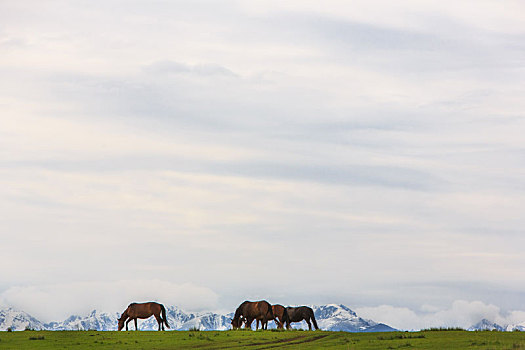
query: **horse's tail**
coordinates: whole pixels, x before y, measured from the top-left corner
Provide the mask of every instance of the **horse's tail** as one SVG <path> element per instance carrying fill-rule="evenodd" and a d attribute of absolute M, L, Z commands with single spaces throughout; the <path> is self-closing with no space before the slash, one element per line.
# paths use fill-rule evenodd
<path fill-rule="evenodd" d="M 170 327 L 168 323 L 166 315 L 166 310 L 163 304 L 159 305 L 161 306 L 161 316 L 162 320 L 165 324 L 167 328 L 171 328 Z"/>
<path fill-rule="evenodd" d="M 308 310 L 310 311 L 310 316 L 315 329 L 318 330 L 319 328 L 316 321 L 313 310 L 312 309 Z"/>

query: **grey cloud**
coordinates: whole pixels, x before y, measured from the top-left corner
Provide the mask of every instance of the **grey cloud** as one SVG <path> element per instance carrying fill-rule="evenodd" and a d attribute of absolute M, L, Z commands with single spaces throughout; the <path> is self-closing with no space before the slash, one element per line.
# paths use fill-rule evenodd
<path fill-rule="evenodd" d="M 304 30 L 317 39 L 326 40 L 346 49 L 353 49 L 359 51 L 370 49 L 381 50 L 434 50 L 445 45 L 444 40 L 435 35 L 421 33 L 415 31 L 381 27 L 373 25 L 328 17 L 310 16 L 300 17 L 292 16 L 291 22 Z"/>
<path fill-rule="evenodd" d="M 374 186 L 400 188 L 421 191 L 439 191 L 445 182 L 428 173 L 421 171 L 399 166 L 374 166 L 343 164 L 336 165 L 327 163 L 305 164 L 294 164 L 275 161 L 252 161 L 232 162 L 200 161 L 181 158 L 150 156 L 140 157 L 125 157 L 75 161 L 26 162 L 3 164 L 7 167 L 34 167 L 65 171 L 104 171 L 147 170 L 171 170 L 189 172 L 244 176 L 251 178 L 265 178 L 295 181 L 309 181 L 318 183 L 357 186 Z"/>
<path fill-rule="evenodd" d="M 190 73 L 203 76 L 217 76 L 234 77 L 238 77 L 238 75 L 232 71 L 222 66 L 215 64 L 203 64 L 191 65 L 168 60 L 166 61 L 160 61 L 144 66 L 143 69 L 145 72 L 155 74 L 167 74 Z"/>
<path fill-rule="evenodd" d="M 130 123 L 136 122 L 148 128 L 161 122 L 165 123 L 163 130 L 185 128 L 197 131 L 231 132 L 240 130 L 259 134 L 276 134 L 289 131 L 299 132 L 307 124 L 304 120 L 313 118 L 320 113 L 314 97 L 304 103 L 302 91 L 267 91 L 242 79 L 221 79 L 224 73 L 213 73 L 207 77 L 205 84 L 182 78 L 172 78 L 159 72 L 166 70 L 188 72 L 188 66 L 172 63 L 152 66 L 152 71 L 158 70 L 154 78 L 140 75 L 122 79 L 109 77 L 74 74 L 56 74 L 51 77 L 41 77 L 44 89 L 51 99 L 65 100 L 80 105 L 83 111 L 109 116 L 126 117 Z M 211 67 L 198 68 L 204 72 L 210 72 L 216 69 Z"/>
<path fill-rule="evenodd" d="M 423 172 L 407 168 L 391 166 L 370 166 L 358 165 L 336 166 L 323 166 L 322 164 L 300 165 L 261 163 L 254 163 L 252 164 L 237 164 L 231 171 L 253 176 L 259 176 L 275 178 L 280 178 L 292 180 L 302 180 L 334 184 L 350 185 L 359 186 L 357 185 L 388 187 L 395 187 L 414 190 L 437 190 L 439 181 L 432 176 Z"/>
<path fill-rule="evenodd" d="M 13 37 L 1 38 L 0 36 L 0 47 L 2 47 L 7 50 L 18 48 L 23 48 L 27 46 L 27 42 L 24 39 L 20 38 Z"/>
<path fill-rule="evenodd" d="M 309 13 L 283 13 L 270 19 L 261 20 L 271 23 L 267 28 L 276 36 L 275 40 L 285 40 L 291 43 L 306 43 L 313 44 L 329 54 L 334 62 L 363 66 L 372 66 L 379 70 L 391 73 L 436 73 L 443 74 L 443 70 L 463 71 L 471 74 L 480 69 L 497 69 L 500 75 L 504 74 L 509 78 L 513 78 L 508 69 L 523 67 L 524 41 L 523 35 L 495 33 L 472 28 L 446 17 L 437 17 L 436 15 L 422 14 L 422 18 L 428 17 L 434 24 L 426 30 L 403 29 L 386 27 Z"/>
<path fill-rule="evenodd" d="M 227 132 L 240 131 L 273 138 L 333 141 L 341 142 L 341 132 L 356 130 L 412 130 L 424 128 L 430 123 L 439 123 L 444 117 L 433 119 L 427 116 L 433 111 L 427 111 L 425 120 L 421 120 L 420 111 L 399 108 L 394 109 L 390 106 L 375 106 L 367 108 L 342 108 L 335 109 L 325 102 L 325 93 L 305 87 L 267 89 L 247 79 L 220 79 L 234 75 L 222 71 L 227 68 L 212 66 L 200 68 L 170 61 L 157 63 L 144 67 L 146 75 L 137 75 L 123 78 L 74 74 L 56 74 L 51 77 L 41 77 L 45 82 L 45 89 L 53 99 L 63 99 L 77 103 L 85 110 L 104 115 L 120 115 L 144 124 L 158 125 L 156 121 L 165 122 L 164 128 L 188 128 L 200 131 Z M 195 74 L 196 69 L 209 74 L 204 84 L 181 76 Z M 169 77 L 171 71 L 177 78 Z M 360 140 L 367 142 L 377 142 L 373 140 Z"/>

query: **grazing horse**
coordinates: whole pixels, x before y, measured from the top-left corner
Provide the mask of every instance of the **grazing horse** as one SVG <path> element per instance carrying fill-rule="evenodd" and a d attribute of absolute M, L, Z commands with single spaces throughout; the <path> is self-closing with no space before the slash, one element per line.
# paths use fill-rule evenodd
<path fill-rule="evenodd" d="M 276 305 L 272 305 L 272 310 L 274 317 L 274 319 L 273 319 L 276 324 L 278 329 L 284 329 L 283 325 L 289 323 L 289 319 L 287 311 L 285 307 L 279 304 L 274 304 Z M 242 320 L 245 324 L 245 328 L 251 328 L 251 323 L 246 325 L 247 319 Z M 258 326 L 259 320 L 257 320 L 256 328 L 258 328 Z"/>
<path fill-rule="evenodd" d="M 289 321 L 289 316 L 286 308 L 283 306 L 279 304 L 274 304 L 276 305 L 272 305 L 272 310 L 275 317 L 274 320 L 276 322 L 278 330 L 279 329 L 283 329 L 283 325 L 285 324 L 289 324 L 290 320 Z"/>
<path fill-rule="evenodd" d="M 288 330 L 291 328 L 290 323 L 293 322 L 299 322 L 305 320 L 308 325 L 310 331 L 312 329 L 310 321 L 312 321 L 315 329 L 319 329 L 319 328 L 315 319 L 313 310 L 309 307 L 305 306 L 300 306 L 298 307 L 287 307 L 286 310 L 287 311 L 289 320 L 286 326 Z"/>
<path fill-rule="evenodd" d="M 127 308 L 122 314 L 118 321 L 118 331 L 122 330 L 125 323 L 126 331 L 128 331 L 128 323 L 133 319 L 135 326 L 135 330 L 138 330 L 137 325 L 137 318 L 146 319 L 154 315 L 158 323 L 159 327 L 159 331 L 164 329 L 164 323 L 168 329 L 170 327 L 167 321 L 165 307 L 161 304 L 154 302 L 148 302 L 146 303 L 131 303 Z"/>
<path fill-rule="evenodd" d="M 251 325 L 254 319 L 258 321 L 261 320 L 263 330 L 267 328 L 268 319 L 273 321 L 274 317 L 271 305 L 266 301 L 264 300 L 262 301 L 253 302 L 249 301 L 245 301 L 237 308 L 235 312 L 234 317 L 231 322 L 233 329 L 241 328 L 242 324 Z M 257 325 L 256 329 L 258 329 L 258 323 L 257 321 Z"/>

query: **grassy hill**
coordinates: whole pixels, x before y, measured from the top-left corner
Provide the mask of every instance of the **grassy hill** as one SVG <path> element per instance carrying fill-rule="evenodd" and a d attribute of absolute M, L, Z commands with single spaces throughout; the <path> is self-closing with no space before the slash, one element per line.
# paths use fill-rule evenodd
<path fill-rule="evenodd" d="M 0 349 L 137 349 L 253 349 L 270 349 L 274 348 L 291 349 L 455 349 L 525 349 L 525 332 L 501 332 L 489 331 L 471 332 L 456 330 L 448 331 L 395 332 L 381 333 L 357 333 L 314 331 L 175 331 L 165 332 L 143 331 L 133 332 L 69 331 L 38 331 L 0 332 Z"/>

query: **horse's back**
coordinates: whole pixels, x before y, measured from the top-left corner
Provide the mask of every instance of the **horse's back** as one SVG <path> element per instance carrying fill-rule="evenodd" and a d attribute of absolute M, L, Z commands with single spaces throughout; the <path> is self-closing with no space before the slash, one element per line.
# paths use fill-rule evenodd
<path fill-rule="evenodd" d="M 266 314 L 271 313 L 273 314 L 273 310 L 271 304 L 265 300 L 263 300 L 258 302 L 257 303 L 257 307 L 260 313 L 262 314 Z"/>
<path fill-rule="evenodd" d="M 282 315 L 285 309 L 285 307 L 279 304 L 274 304 L 276 305 L 272 305 L 272 310 L 275 315 Z"/>
<path fill-rule="evenodd" d="M 254 301 L 256 302 L 248 301 L 244 301 L 239 307 L 239 308 L 244 316 L 257 318 L 255 317 L 264 316 L 272 311 L 273 315 L 271 304 L 264 300 L 259 301 Z"/>
<path fill-rule="evenodd" d="M 304 319 L 314 318 L 314 314 L 313 309 L 307 306 L 301 306 L 297 307 L 287 307 L 286 310 L 288 314 L 288 316 L 291 322 L 298 322 Z"/>
<path fill-rule="evenodd" d="M 305 307 L 301 306 L 299 307 L 287 307 L 286 310 L 288 314 L 288 316 L 291 322 L 298 322 L 303 320 L 305 315 Z"/>
<path fill-rule="evenodd" d="M 133 302 L 135 303 L 131 303 L 128 307 L 128 314 L 132 315 L 133 317 L 144 318 L 149 317 L 154 314 L 159 313 L 162 307 L 162 305 L 158 303 L 154 302 L 137 303 Z"/>

